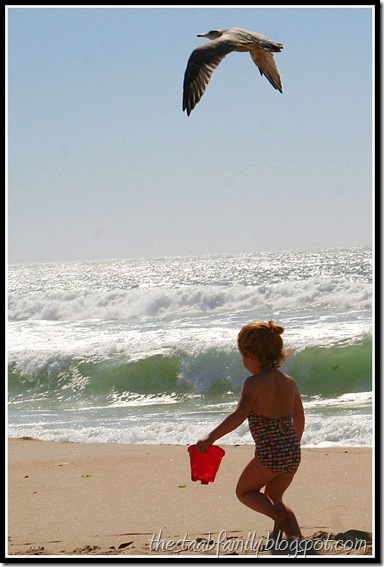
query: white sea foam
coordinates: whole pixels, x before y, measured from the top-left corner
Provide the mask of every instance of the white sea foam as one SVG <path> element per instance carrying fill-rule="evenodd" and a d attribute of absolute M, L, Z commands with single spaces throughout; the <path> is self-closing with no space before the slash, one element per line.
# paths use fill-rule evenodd
<path fill-rule="evenodd" d="M 323 398 L 319 395 L 314 397 L 309 401 L 306 402 L 305 406 L 307 410 L 319 408 L 335 408 L 339 407 L 344 409 L 349 408 L 354 408 L 371 407 L 373 399 L 373 392 L 356 392 L 354 393 L 346 393 L 334 398 Z"/>
<path fill-rule="evenodd" d="M 42 415 L 32 423 L 12 423 L 9 427 L 9 437 L 20 437 L 25 435 L 49 441 L 96 443 L 155 444 L 192 444 L 205 435 L 224 417 L 225 413 L 217 412 L 210 416 L 202 413 L 193 415 L 187 414 L 183 417 L 181 413 L 173 415 L 168 414 L 142 416 L 138 415 L 127 417 L 122 413 L 120 418 L 105 419 L 92 424 L 92 418 L 80 419 L 77 411 L 72 417 L 72 421 L 68 419 L 64 422 L 53 424 L 47 415 Z M 373 441 L 372 418 L 369 412 L 365 414 L 320 416 L 309 414 L 306 420 L 306 427 L 302 442 L 302 447 L 361 446 L 372 446 Z M 220 439 L 220 444 L 254 444 L 246 422 L 235 431 Z"/>
<path fill-rule="evenodd" d="M 371 284 L 363 281 L 351 282 L 347 280 L 313 278 L 305 281 L 291 281 L 251 287 L 233 286 L 226 288 L 211 286 L 174 289 L 168 288 L 97 290 L 80 290 L 70 293 L 62 293 L 60 298 L 57 293 L 34 293 L 21 297 L 15 293 L 9 293 L 8 315 L 10 321 L 36 320 L 57 321 L 80 321 L 84 320 L 123 321 L 137 322 L 142 319 L 181 317 L 187 315 L 227 314 L 251 311 L 297 311 L 302 313 L 313 310 L 368 310 L 372 307 Z"/>
<path fill-rule="evenodd" d="M 151 443 L 192 443 L 231 409 L 246 374 L 236 348 L 237 333 L 244 324 L 255 319 L 272 319 L 285 326 L 284 343 L 293 353 L 286 366 L 303 386 L 307 417 L 304 444 L 319 446 L 323 444 L 370 445 L 372 441 L 370 386 L 370 360 L 372 325 L 371 250 L 367 249 L 324 250 L 212 256 L 60 263 L 10 266 L 8 300 L 9 436 L 29 436 L 50 440 L 96 442 Z M 245 424 L 222 441 L 232 443 L 251 443 L 248 428 Z"/>

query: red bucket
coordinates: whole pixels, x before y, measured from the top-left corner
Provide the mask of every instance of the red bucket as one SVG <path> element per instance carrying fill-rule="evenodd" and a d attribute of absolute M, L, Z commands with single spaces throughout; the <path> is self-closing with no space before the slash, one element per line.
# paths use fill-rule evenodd
<path fill-rule="evenodd" d="M 207 484 L 210 482 L 214 482 L 220 463 L 225 453 L 224 449 L 215 445 L 211 445 L 208 449 L 208 453 L 204 454 L 200 453 L 196 450 L 196 445 L 192 445 L 187 448 L 190 456 L 191 476 L 192 481 L 196 481 L 200 480 L 202 484 Z"/>

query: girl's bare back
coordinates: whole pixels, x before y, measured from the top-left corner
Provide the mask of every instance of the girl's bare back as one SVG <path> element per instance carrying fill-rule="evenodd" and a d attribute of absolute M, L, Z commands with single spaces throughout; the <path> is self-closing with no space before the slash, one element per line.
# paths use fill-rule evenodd
<path fill-rule="evenodd" d="M 279 418 L 292 415 L 298 391 L 296 383 L 293 378 L 287 375 L 275 368 L 273 369 L 266 368 L 261 370 L 258 374 L 247 379 L 252 383 L 252 389 L 254 389 L 255 395 L 254 401 L 252 405 L 252 410 L 261 415 L 273 418 Z"/>

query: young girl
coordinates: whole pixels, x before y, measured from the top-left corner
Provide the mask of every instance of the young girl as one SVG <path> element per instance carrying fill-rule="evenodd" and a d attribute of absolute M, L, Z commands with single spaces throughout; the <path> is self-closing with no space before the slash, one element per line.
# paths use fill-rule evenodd
<path fill-rule="evenodd" d="M 197 450 L 202 453 L 206 453 L 210 445 L 239 426 L 248 418 L 249 427 L 256 445 L 255 456 L 243 471 L 237 483 L 236 494 L 240 501 L 252 509 L 268 516 L 274 521 L 274 527 L 271 537 L 276 539 L 280 531 L 284 533 L 290 538 L 301 537 L 301 532 L 294 514 L 282 501 L 283 495 L 292 481 L 300 462 L 300 443 L 304 428 L 304 415 L 302 402 L 295 380 L 277 369 L 285 357 L 281 335 L 284 331 L 283 327 L 276 325 L 272 322 L 255 321 L 242 328 L 238 336 L 238 347 L 243 359 L 243 365 L 252 374 L 244 382 L 238 404 L 235 410 L 204 438 L 197 442 Z M 265 486 L 264 492 L 260 491 Z"/>

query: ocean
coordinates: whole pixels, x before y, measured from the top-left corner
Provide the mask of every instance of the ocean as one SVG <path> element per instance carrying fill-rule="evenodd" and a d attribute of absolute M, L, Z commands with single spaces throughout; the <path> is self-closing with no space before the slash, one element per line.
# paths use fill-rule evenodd
<path fill-rule="evenodd" d="M 348 446 L 373 446 L 372 324 L 373 299 L 372 276 L 372 248 L 365 247 L 216 255 L 105 260 L 9 265 L 8 270 L 8 327 L 7 331 L 8 399 L 8 437 L 26 436 L 49 441 L 95 443 L 192 444 L 207 433 L 235 408 L 243 380 L 248 376 L 236 347 L 237 334 L 242 326 L 253 320 L 272 320 L 286 328 L 282 337 L 290 355 L 280 369 L 296 378 L 303 400 L 307 423 L 301 445 L 308 447 Z M 221 439 L 218 444 L 252 444 L 252 439 L 245 421 L 239 428 Z"/>

